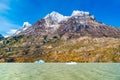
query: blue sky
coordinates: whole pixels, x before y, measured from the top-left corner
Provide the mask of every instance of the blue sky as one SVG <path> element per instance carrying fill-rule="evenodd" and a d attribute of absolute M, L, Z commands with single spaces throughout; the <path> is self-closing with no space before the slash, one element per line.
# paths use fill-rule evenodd
<path fill-rule="evenodd" d="M 0 34 L 3 34 L 5 36 L 11 35 L 18 29 L 22 27 L 23 22 L 28 22 L 32 24 L 38 20 L 38 19 L 42 18 L 49 13 L 53 11 L 56 11 L 66 16 L 72 15 L 71 14 L 73 10 L 77 10 L 88 11 L 95 16 L 97 20 L 105 23 L 111 25 L 118 27 L 120 26 L 120 0 L 0 0 Z"/>

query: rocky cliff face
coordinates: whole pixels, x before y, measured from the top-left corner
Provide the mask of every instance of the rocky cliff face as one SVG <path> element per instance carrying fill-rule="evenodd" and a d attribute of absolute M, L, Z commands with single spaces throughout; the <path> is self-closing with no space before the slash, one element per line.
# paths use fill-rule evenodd
<path fill-rule="evenodd" d="M 55 34 L 62 35 L 66 34 L 70 35 L 68 34 L 74 34 L 78 36 L 76 37 L 84 36 L 101 37 L 111 37 L 120 38 L 120 29 L 115 28 L 115 27 L 104 24 L 97 21 L 94 16 L 89 13 L 90 12 L 77 11 L 73 11 L 72 15 L 70 16 L 64 16 L 60 14 L 57 12 L 53 12 L 49 14 L 42 19 L 41 19 L 31 26 L 25 30 L 21 32 L 18 34 L 16 35 L 29 35 L 38 36 L 50 34 Z"/>

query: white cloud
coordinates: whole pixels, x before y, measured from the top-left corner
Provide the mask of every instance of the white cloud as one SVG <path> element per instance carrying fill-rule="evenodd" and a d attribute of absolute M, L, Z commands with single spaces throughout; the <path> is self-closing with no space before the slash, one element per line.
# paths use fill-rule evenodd
<path fill-rule="evenodd" d="M 6 38 L 10 36 L 11 35 L 5 35 L 4 37 Z"/>
<path fill-rule="evenodd" d="M 12 29 L 8 31 L 8 33 L 7 31 L 5 35 L 2 35 L 6 38 L 9 37 L 14 34 L 15 34 L 17 30 L 16 29 Z"/>
<path fill-rule="evenodd" d="M 11 29 L 15 29 L 19 28 L 19 25 L 17 25 L 13 23 L 7 19 L 2 16 L 2 18 L 0 15 L 0 32 L 6 31 L 6 32 L 10 30 Z"/>
<path fill-rule="evenodd" d="M 14 34 L 17 30 L 18 27 L 19 29 L 19 25 L 17 25 L 15 24 L 3 17 L 0 17 L 0 35 L 1 33 L 4 37 L 8 37 Z"/>
<path fill-rule="evenodd" d="M 15 29 L 11 29 L 11 30 L 7 32 L 7 34 L 12 35 L 18 30 Z"/>
<path fill-rule="evenodd" d="M 12 21 L 11 19 L 8 19 L 10 18 L 5 15 L 8 15 L 10 10 L 12 10 L 11 5 L 12 3 L 13 5 L 14 0 L 0 0 L 0 34 L 4 35 L 6 37 L 13 35 L 15 32 L 20 26 L 15 23 L 12 23 L 16 21 Z M 16 0 L 16 1 L 17 1 L 18 0 Z M 3 17 L 3 15 L 4 15 L 4 16 Z"/>
<path fill-rule="evenodd" d="M 0 14 L 2 14 L 8 12 L 8 10 L 11 10 L 10 6 L 6 5 L 8 4 L 0 3 Z"/>

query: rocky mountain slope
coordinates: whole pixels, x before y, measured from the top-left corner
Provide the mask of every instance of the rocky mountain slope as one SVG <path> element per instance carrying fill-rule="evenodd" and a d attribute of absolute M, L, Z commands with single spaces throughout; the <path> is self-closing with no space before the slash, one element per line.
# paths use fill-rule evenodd
<path fill-rule="evenodd" d="M 46 62 L 68 62 L 72 61 L 79 62 L 120 62 L 120 29 L 115 28 L 114 26 L 110 26 L 100 22 L 95 19 L 95 17 L 88 12 L 78 11 L 73 11 L 73 13 L 69 16 L 64 16 L 57 12 L 53 11 L 53 12 L 47 15 L 42 19 L 38 20 L 35 24 L 31 25 L 28 22 L 24 23 L 23 28 L 19 30 L 12 36 L 4 39 L 0 41 L 0 62 L 34 62 L 34 61 L 42 59 Z"/>

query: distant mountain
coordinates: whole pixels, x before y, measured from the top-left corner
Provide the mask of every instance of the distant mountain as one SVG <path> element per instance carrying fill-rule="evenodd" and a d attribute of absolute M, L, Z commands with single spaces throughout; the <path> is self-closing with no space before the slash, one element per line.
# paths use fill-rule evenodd
<path fill-rule="evenodd" d="M 17 31 L 16 32 L 14 35 L 17 35 L 22 32 L 29 28 L 31 25 L 29 22 L 24 22 L 22 28 Z"/>
<path fill-rule="evenodd" d="M 4 38 L 0 33 L 0 39 L 3 39 Z"/>
<path fill-rule="evenodd" d="M 113 26 L 107 25 L 96 20 L 94 16 L 89 13 L 90 12 L 78 11 L 76 10 L 75 12 L 74 10 L 71 16 L 64 16 L 59 13 L 54 11 L 51 13 L 47 15 L 42 19 L 41 19 L 34 24 L 28 28 L 25 28 L 27 29 L 20 31 L 22 32 L 18 31 L 20 33 L 18 34 L 17 32 L 17 35 L 31 35 L 38 36 L 50 34 L 56 34 L 61 35 L 68 34 L 66 35 L 73 34 L 74 34 L 74 37 L 86 36 L 99 37 L 109 37 L 120 38 L 120 29 L 118 29 Z"/>

